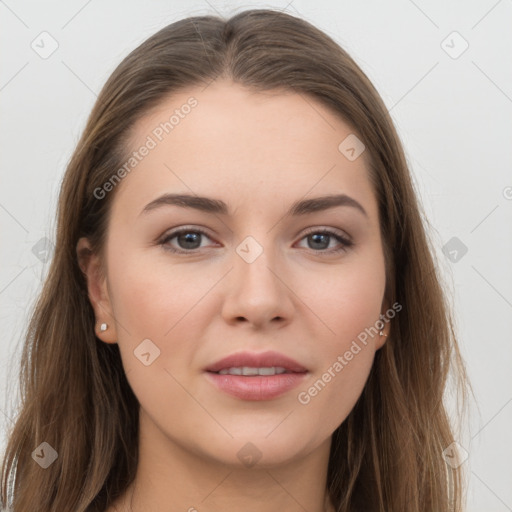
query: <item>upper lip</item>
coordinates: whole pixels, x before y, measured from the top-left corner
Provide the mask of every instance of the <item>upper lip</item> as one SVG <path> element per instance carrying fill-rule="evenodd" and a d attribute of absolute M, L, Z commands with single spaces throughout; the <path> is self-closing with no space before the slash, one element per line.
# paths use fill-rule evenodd
<path fill-rule="evenodd" d="M 291 372 L 297 372 L 302 373 L 308 370 L 296 361 L 280 353 L 271 351 L 260 353 L 241 352 L 232 354 L 206 367 L 204 371 L 214 372 L 218 372 L 223 369 L 227 369 L 235 367 L 250 367 L 254 368 L 271 367 L 281 367 Z"/>

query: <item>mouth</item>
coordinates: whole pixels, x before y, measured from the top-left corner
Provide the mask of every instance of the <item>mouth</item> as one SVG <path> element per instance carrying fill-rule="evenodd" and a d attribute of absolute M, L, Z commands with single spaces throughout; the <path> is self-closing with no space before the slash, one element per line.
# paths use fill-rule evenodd
<path fill-rule="evenodd" d="M 249 367 L 246 366 L 242 367 L 236 367 L 224 368 L 217 372 L 212 372 L 222 375 L 264 376 L 278 375 L 288 373 L 303 373 L 301 372 L 294 372 L 283 367 Z"/>
<path fill-rule="evenodd" d="M 222 374 L 251 376 L 264 375 L 272 375 L 286 373 L 302 373 L 307 372 L 307 369 L 299 363 L 291 358 L 277 352 L 269 351 L 261 353 L 241 352 L 230 355 L 206 367 L 205 371 Z"/>
<path fill-rule="evenodd" d="M 219 390 L 230 395 L 243 400 L 268 400 L 279 397 L 297 386 L 309 372 L 304 366 L 290 358 L 276 352 L 254 353 L 245 352 L 232 355 L 218 361 L 205 369 L 208 380 Z"/>

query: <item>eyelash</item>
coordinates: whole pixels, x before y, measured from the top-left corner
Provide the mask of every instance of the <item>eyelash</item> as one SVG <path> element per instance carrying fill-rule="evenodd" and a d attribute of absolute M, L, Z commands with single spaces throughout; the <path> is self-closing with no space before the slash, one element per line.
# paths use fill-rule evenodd
<path fill-rule="evenodd" d="M 316 250 L 310 249 L 311 251 L 320 255 L 330 255 L 348 251 L 354 244 L 351 240 L 330 230 L 321 228 L 319 229 L 312 229 L 306 233 L 304 235 L 301 240 L 313 234 L 319 234 L 328 235 L 336 239 L 341 245 L 341 247 L 337 249 L 323 250 Z M 164 249 L 176 254 L 196 254 L 200 249 L 185 250 L 181 249 L 177 249 L 168 245 L 171 240 L 180 234 L 189 233 L 199 233 L 210 239 L 210 237 L 207 232 L 199 228 L 181 228 L 181 229 L 171 232 L 166 235 L 158 242 Z"/>

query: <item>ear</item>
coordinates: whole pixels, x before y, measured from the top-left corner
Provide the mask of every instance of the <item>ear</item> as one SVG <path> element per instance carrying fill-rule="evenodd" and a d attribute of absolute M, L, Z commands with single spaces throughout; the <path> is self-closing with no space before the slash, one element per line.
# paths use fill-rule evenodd
<path fill-rule="evenodd" d="M 108 290 L 106 277 L 104 274 L 99 256 L 93 252 L 89 240 L 85 237 L 81 237 L 78 242 L 76 248 L 78 263 L 86 279 L 89 299 L 93 308 L 96 320 L 95 329 L 96 336 L 106 343 L 117 343 L 117 336 L 114 316 Z M 108 327 L 102 331 L 100 326 L 105 323 Z"/>

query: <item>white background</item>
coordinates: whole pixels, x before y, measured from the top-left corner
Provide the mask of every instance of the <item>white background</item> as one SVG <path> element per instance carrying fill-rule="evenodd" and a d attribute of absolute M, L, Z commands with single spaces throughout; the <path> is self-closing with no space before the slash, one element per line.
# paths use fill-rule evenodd
<path fill-rule="evenodd" d="M 385 3 L 373 1 L 313 1 L 229 3 L 213 1 L 112 1 L 84 0 L 35 2 L 0 0 L 0 107 L 1 111 L 0 266 L 0 447 L 12 422 L 21 336 L 47 267 L 31 250 L 43 236 L 53 240 L 55 206 L 61 177 L 102 84 L 125 55 L 158 29 L 186 16 L 219 13 L 227 16 L 251 7 L 273 7 L 307 19 L 341 44 L 355 59 L 376 86 L 390 110 L 404 144 L 413 176 L 432 228 L 431 234 L 455 310 L 461 347 L 479 407 L 473 407 L 468 432 L 458 439 L 470 455 L 465 464 L 469 482 L 468 511 L 503 512 L 512 510 L 512 333 L 512 66 L 512 2 L 508 0 L 457 1 L 394 0 Z M 44 60 L 30 46 L 46 30 L 58 44 L 57 50 Z M 454 263 L 443 252 L 443 246 L 454 236 L 467 247 L 467 252 Z M 468 49 L 458 56 L 467 41 Z"/>

